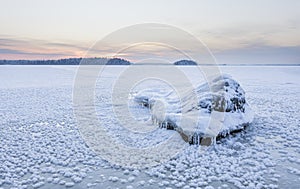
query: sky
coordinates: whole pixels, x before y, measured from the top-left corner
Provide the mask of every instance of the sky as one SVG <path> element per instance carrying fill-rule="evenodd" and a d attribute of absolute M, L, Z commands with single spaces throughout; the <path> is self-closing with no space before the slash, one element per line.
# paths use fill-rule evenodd
<path fill-rule="evenodd" d="M 294 0 L 190 0 L 182 1 L 176 0 L 110 0 L 104 1 L 98 0 L 0 0 L 0 59 L 54 59 L 86 56 L 87 52 L 93 45 L 113 32 L 125 27 L 131 26 L 136 24 L 151 23 L 167 24 L 184 30 L 202 41 L 215 57 L 218 63 L 300 63 L 300 0 Z M 170 53 L 168 49 L 153 46 L 150 50 L 142 46 L 127 53 L 122 57 L 135 62 L 142 58 L 149 58 L 153 54 L 159 57 L 166 57 L 166 59 L 178 58 L 175 52 Z M 111 43 L 98 46 L 93 56 L 102 57 L 109 57 L 115 55 L 116 48 L 111 48 Z"/>

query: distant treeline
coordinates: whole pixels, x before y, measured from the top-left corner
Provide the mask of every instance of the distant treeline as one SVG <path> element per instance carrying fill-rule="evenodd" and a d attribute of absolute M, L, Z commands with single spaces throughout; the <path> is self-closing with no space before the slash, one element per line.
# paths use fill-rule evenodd
<path fill-rule="evenodd" d="M 96 58 L 72 58 L 53 60 L 0 60 L 0 65 L 80 65 L 78 64 L 85 65 L 131 65 L 132 63 L 127 60 L 120 58 L 100 58 L 94 57 Z M 300 66 L 300 64 L 287 64 L 289 63 L 281 64 L 264 64 L 260 63 L 254 64 L 236 64 L 238 63 L 232 64 L 207 64 L 203 63 L 199 64 L 192 60 L 181 60 L 174 62 L 173 65 L 179 66 L 190 66 L 188 65 L 195 66 L 197 65 L 202 66 Z M 147 63 L 138 63 L 140 64 L 135 64 L 138 65 L 147 65 Z M 160 65 L 165 65 L 165 64 L 157 63 L 155 64 Z M 154 64 L 148 63 L 152 66 Z M 167 65 L 172 65 L 173 64 L 166 64 Z"/>
<path fill-rule="evenodd" d="M 124 59 L 118 58 L 110 58 L 112 59 L 106 58 L 68 58 L 68 59 L 48 60 L 0 60 L 0 65 L 77 65 L 81 64 L 86 65 L 129 65 L 132 64 L 128 61 Z"/>

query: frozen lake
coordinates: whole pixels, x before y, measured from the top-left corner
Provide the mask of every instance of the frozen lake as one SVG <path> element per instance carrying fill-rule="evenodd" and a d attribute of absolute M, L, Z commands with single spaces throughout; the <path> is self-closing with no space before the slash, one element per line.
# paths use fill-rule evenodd
<path fill-rule="evenodd" d="M 141 170 L 113 165 L 100 157 L 86 145 L 79 132 L 73 104 L 73 86 L 78 66 L 0 66 L 0 184 L 0 188 L 106 188 L 232 188 L 295 188 L 300 185 L 300 67 L 284 66 L 256 66 L 220 67 L 221 72 L 230 74 L 241 84 L 246 93 L 247 100 L 255 112 L 254 122 L 245 131 L 224 139 L 214 146 L 206 147 L 189 146 L 188 143 L 177 155 L 157 166 Z M 126 68 L 121 66 L 105 67 L 102 77 L 97 80 L 95 96 L 95 111 L 113 137 L 119 138 L 123 144 L 142 147 L 149 145 L 156 145 L 166 138 L 173 135 L 173 131 L 158 129 L 151 135 L 137 141 L 137 137 L 120 127 L 112 115 L 110 104 L 111 92 L 118 77 Z M 192 67 L 181 67 L 193 84 L 205 81 L 203 77 Z M 146 87 L 158 87 L 154 82 Z M 183 84 L 175 87 L 184 89 Z M 148 112 L 140 112 L 144 115 Z"/>

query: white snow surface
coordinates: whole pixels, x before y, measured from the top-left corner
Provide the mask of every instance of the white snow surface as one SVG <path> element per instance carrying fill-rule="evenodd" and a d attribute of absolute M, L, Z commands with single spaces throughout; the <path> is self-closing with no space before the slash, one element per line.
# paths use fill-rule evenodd
<path fill-rule="evenodd" d="M 300 67 L 221 67 L 222 71 L 231 75 L 241 84 L 246 92 L 246 99 L 255 113 L 255 118 L 248 129 L 235 135 L 223 139 L 216 144 L 208 147 L 192 145 L 188 145 L 175 156 L 167 160 L 163 164 L 144 170 L 125 168 L 111 164 L 95 154 L 85 143 L 78 130 L 76 119 L 73 113 L 72 94 L 73 82 L 76 72 L 77 66 L 0 66 L 0 188 L 148 188 L 297 188 L 300 184 L 299 174 L 300 170 L 300 122 L 299 118 L 300 106 Z M 157 144 L 171 136 L 175 132 L 162 129 L 156 129 L 144 137 L 121 127 L 115 119 L 111 108 L 111 91 L 117 76 L 125 67 L 112 66 L 107 68 L 103 76 L 97 83 L 97 90 L 95 100 L 99 117 L 105 122 L 112 136 L 126 145 L 145 147 Z M 129 100 L 130 111 L 137 120 L 136 124 L 149 120 L 149 110 L 132 105 Z M 205 79 L 191 67 L 181 68 L 196 86 Z M 147 84 L 144 88 L 156 87 L 152 90 L 158 91 L 156 85 Z M 172 97 L 168 100 L 177 99 Z M 167 87 L 162 87 L 161 91 Z"/>

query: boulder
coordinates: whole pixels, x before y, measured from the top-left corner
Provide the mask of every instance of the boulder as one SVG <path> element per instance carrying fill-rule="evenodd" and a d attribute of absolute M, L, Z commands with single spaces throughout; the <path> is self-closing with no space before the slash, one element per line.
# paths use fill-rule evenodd
<path fill-rule="evenodd" d="M 254 114 L 247 102 L 245 97 L 245 93 L 240 84 L 229 75 L 221 75 L 211 80 L 209 84 L 207 83 L 201 84 L 191 91 L 187 91 L 183 98 L 181 100 L 177 100 L 168 93 L 162 93 L 159 91 L 150 91 L 140 91 L 134 96 L 134 100 L 137 104 L 150 109 L 153 123 L 157 124 L 159 127 L 169 129 L 176 130 L 186 142 L 193 144 L 201 144 L 205 145 L 210 144 L 219 138 L 224 137 L 231 133 L 243 130 L 248 125 L 252 122 Z"/>

